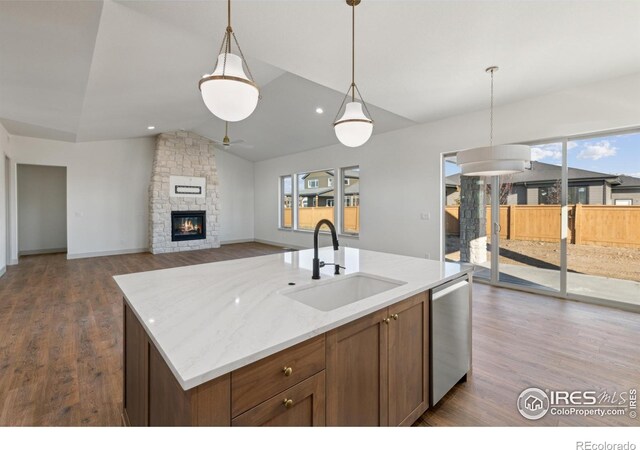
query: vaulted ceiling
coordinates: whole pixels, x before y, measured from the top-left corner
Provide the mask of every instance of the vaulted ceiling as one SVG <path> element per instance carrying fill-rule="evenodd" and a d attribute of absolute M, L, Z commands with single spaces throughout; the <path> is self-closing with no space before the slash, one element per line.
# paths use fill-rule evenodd
<path fill-rule="evenodd" d="M 219 141 L 224 133 L 224 123 L 211 115 L 203 104 L 196 85 L 201 75 L 211 71 L 225 29 L 226 1 L 0 1 L 0 120 L 11 134 L 72 141 L 86 141 L 147 136 L 166 130 L 187 129 Z M 501 67 L 496 76 L 497 103 L 507 103 L 591 82 L 640 72 L 640 1 L 520 1 L 436 1 L 364 0 L 356 11 L 357 55 L 357 81 L 376 121 L 375 134 L 487 107 L 488 85 L 484 68 L 495 63 Z M 261 90 L 262 99 L 255 113 L 247 120 L 230 126 L 230 139 L 242 139 L 255 147 L 231 151 L 253 161 L 336 143 L 331 124 L 350 81 L 350 11 L 343 0 L 233 1 L 233 26 Z M 318 106 L 326 111 L 321 116 L 314 111 Z"/>

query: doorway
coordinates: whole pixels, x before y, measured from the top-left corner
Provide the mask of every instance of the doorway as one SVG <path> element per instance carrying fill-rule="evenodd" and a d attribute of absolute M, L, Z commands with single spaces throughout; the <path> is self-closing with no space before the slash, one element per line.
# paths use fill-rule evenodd
<path fill-rule="evenodd" d="M 66 167 L 18 164 L 17 169 L 18 255 L 22 256 L 53 253 L 67 253 L 67 209 L 66 205 L 67 191 L 67 178 Z"/>

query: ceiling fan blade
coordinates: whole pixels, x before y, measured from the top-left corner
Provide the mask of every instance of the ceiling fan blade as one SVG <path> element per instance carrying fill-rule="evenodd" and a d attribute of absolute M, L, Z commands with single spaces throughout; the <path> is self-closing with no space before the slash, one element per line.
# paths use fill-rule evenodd
<path fill-rule="evenodd" d="M 226 146 L 221 143 L 214 141 L 214 148 L 221 150 L 226 150 L 230 147 L 228 146 Z"/>
<path fill-rule="evenodd" d="M 232 142 L 231 145 L 231 147 L 241 149 L 253 149 L 254 147 L 253 145 L 245 143 L 238 143 Z M 243 142 L 245 141 L 240 141 Z"/>

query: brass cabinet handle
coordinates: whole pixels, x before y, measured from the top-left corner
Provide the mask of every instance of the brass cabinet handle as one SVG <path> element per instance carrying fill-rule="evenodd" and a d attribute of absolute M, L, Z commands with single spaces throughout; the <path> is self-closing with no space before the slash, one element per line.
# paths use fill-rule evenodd
<path fill-rule="evenodd" d="M 383 321 L 385 324 L 389 324 L 390 322 L 390 317 L 386 317 L 388 318 L 383 319 Z"/>
<path fill-rule="evenodd" d="M 283 401 L 283 405 L 288 409 L 292 407 L 294 402 L 292 401 L 294 400 L 290 399 L 285 398 Z"/>
<path fill-rule="evenodd" d="M 394 314 L 391 316 L 394 320 L 398 320 L 399 317 L 398 314 Z"/>
<path fill-rule="evenodd" d="M 288 377 L 289 376 L 292 374 L 292 368 L 290 367 L 285 366 L 283 369 L 283 371 L 284 375 Z"/>

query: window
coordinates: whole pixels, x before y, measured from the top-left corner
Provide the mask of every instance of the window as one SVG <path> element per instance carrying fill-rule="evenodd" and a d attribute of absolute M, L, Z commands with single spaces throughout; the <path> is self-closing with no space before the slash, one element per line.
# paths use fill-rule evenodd
<path fill-rule="evenodd" d="M 545 205 L 559 205 L 561 202 L 561 183 L 559 179 L 554 185 L 541 187 L 538 190 L 538 204 Z"/>
<path fill-rule="evenodd" d="M 355 235 L 359 234 L 360 228 L 360 202 L 359 181 L 360 177 L 359 170 L 359 166 L 342 169 L 342 177 L 344 181 L 344 187 L 342 191 L 342 233 L 349 234 Z"/>
<path fill-rule="evenodd" d="M 280 185 L 279 192 L 280 219 L 279 228 L 306 231 L 313 231 L 320 220 L 327 219 L 334 223 L 337 229 L 343 234 L 358 236 L 360 229 L 360 216 L 359 211 L 360 203 L 359 182 L 360 176 L 359 165 L 340 169 L 338 173 L 333 169 L 311 171 L 281 176 L 279 180 Z M 338 180 L 333 180 L 338 174 Z"/>
<path fill-rule="evenodd" d="M 538 203 L 545 205 L 559 205 L 561 202 L 561 198 L 560 194 L 561 190 L 560 180 L 557 180 L 555 184 L 551 186 L 546 186 L 538 188 Z M 568 191 L 568 204 L 588 204 L 588 186 L 569 186 Z"/>
<path fill-rule="evenodd" d="M 568 191 L 568 204 L 588 204 L 588 188 L 585 186 L 569 186 Z"/>
<path fill-rule="evenodd" d="M 298 186 L 298 199 L 297 224 L 296 229 L 301 230 L 314 230 L 316 223 L 322 219 L 328 219 L 335 223 L 334 202 L 334 190 L 331 186 L 334 175 L 334 170 L 319 170 L 321 171 L 308 172 L 297 174 Z"/>
<path fill-rule="evenodd" d="M 292 228 L 293 222 L 292 217 L 293 219 L 292 211 L 293 213 L 292 204 L 292 190 L 293 186 L 292 182 L 292 178 L 290 175 L 280 177 L 281 207 L 281 219 L 280 226 L 283 228 Z"/>

